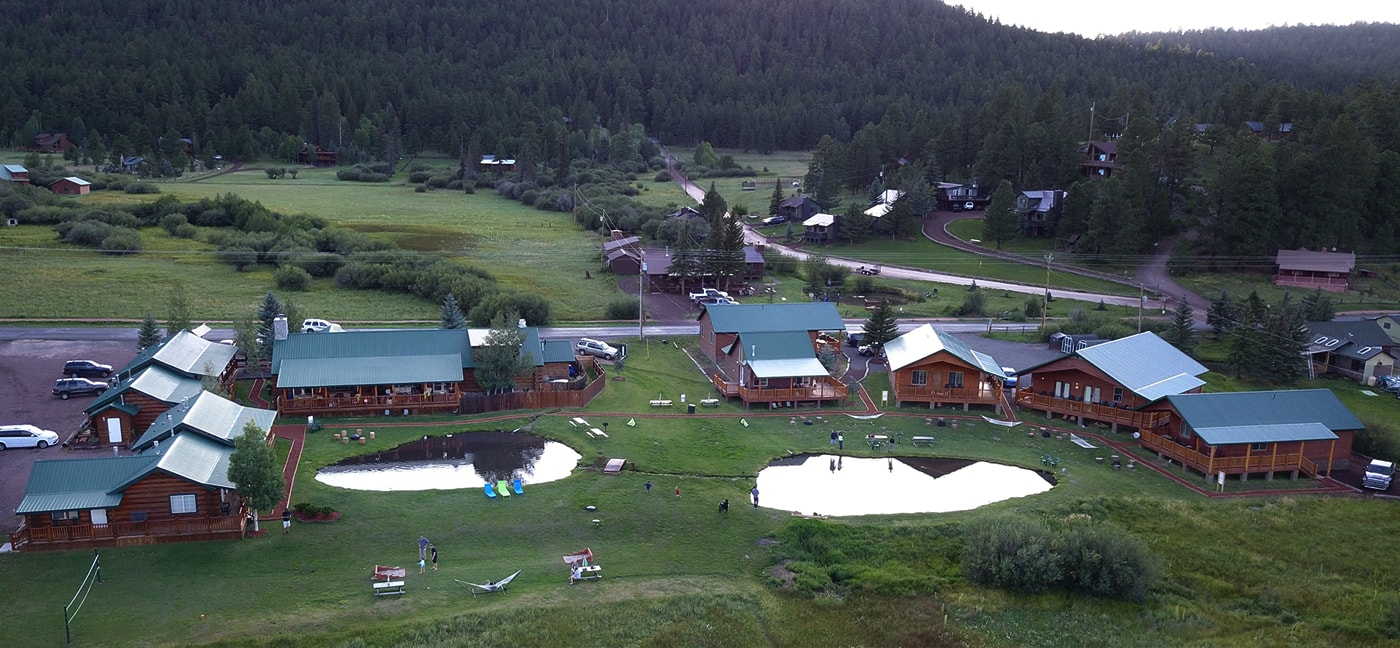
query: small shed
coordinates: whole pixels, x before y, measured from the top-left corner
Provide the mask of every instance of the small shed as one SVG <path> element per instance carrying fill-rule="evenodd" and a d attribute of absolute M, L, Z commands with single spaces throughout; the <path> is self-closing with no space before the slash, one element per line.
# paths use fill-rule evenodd
<path fill-rule="evenodd" d="M 53 193 L 61 195 L 86 195 L 90 193 L 91 183 L 76 176 L 69 176 L 61 179 L 53 183 L 50 188 Z"/>

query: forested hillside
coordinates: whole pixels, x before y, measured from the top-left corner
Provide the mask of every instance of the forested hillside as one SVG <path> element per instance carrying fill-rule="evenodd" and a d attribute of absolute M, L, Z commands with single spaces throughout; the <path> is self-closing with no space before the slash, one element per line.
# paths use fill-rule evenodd
<path fill-rule="evenodd" d="M 1211 106 L 1222 87 L 1257 78 L 1248 64 L 1002 26 L 932 0 L 718 0 L 672 1 L 406 0 L 392 3 L 351 0 L 178 2 L 58 0 L 24 7 L 0 23 L 0 51 L 8 69 L 0 80 L 0 127 L 9 146 L 24 144 L 37 132 L 67 132 L 83 141 L 99 134 L 107 147 L 138 153 L 155 150 L 158 138 L 192 138 L 201 154 L 247 157 L 276 153 L 283 134 L 342 150 L 359 146 L 411 152 L 421 148 L 454 151 L 474 138 L 480 151 L 514 153 L 525 124 L 556 116 L 612 128 L 637 122 L 667 141 L 762 149 L 811 147 L 826 133 L 841 140 L 893 109 L 938 120 L 986 103 L 1007 83 L 1033 94 L 1051 88 L 1064 97 L 1063 109 L 1081 113 L 1126 81 L 1146 82 L 1153 103 L 1165 110 L 1201 111 Z"/>

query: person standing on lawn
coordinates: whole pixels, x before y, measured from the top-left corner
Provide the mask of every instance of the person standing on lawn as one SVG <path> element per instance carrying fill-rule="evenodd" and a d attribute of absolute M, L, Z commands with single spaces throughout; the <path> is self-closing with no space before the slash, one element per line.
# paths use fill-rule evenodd
<path fill-rule="evenodd" d="M 438 570 L 438 551 L 435 547 L 435 545 L 430 544 L 429 546 L 432 568 L 433 572 Z"/>

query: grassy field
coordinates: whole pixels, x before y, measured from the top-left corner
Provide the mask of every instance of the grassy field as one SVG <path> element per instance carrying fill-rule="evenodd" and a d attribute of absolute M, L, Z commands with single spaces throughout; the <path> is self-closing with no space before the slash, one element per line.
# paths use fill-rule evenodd
<path fill-rule="evenodd" d="M 310 435 L 298 469 L 294 501 L 334 507 L 343 516 L 335 523 L 295 524 L 291 534 L 236 541 L 103 549 L 103 584 L 95 587 L 73 626 L 75 644 L 89 646 L 732 646 L 1266 646 L 1400 646 L 1400 599 L 1392 585 L 1400 574 L 1400 553 L 1387 550 L 1400 525 L 1389 501 L 1276 493 L 1235 500 L 1208 500 L 1146 468 L 1117 472 L 1093 461 L 1098 452 L 965 418 L 959 429 L 925 427 L 925 416 L 962 417 L 961 410 L 893 409 L 878 421 L 855 421 L 827 409 L 800 412 L 829 419 L 815 426 L 789 424 L 790 412 L 747 411 L 732 402 L 694 414 L 651 419 L 650 398 L 708 395 L 708 384 L 684 354 L 694 339 L 632 341 L 630 362 L 585 411 L 483 422 L 435 417 L 327 421 L 327 430 Z M 828 569 L 894 573 L 920 559 L 916 536 L 997 512 L 1055 521 L 1072 515 L 1114 525 L 1145 540 L 1167 567 L 1166 578 L 1141 605 L 1055 592 L 1031 596 L 975 587 L 950 574 L 945 585 L 893 595 L 857 590 L 812 597 L 778 588 L 769 568 L 793 550 L 777 541 L 794 520 L 786 512 L 742 506 L 756 473 L 772 459 L 803 452 L 826 452 L 833 428 L 855 437 L 864 433 L 937 435 L 935 448 L 898 446 L 897 455 L 984 459 L 1035 468 L 1044 453 L 1061 457 L 1053 490 L 964 513 L 833 519 L 818 524 L 860 530 L 880 546 L 869 553 L 879 562 L 861 567 L 858 555 Z M 314 480 L 315 470 L 344 457 L 430 436 L 522 427 L 580 451 L 580 468 L 564 481 L 525 485 L 526 495 L 488 501 L 478 489 L 375 493 L 331 488 Z M 0 646 L 53 645 L 63 641 L 61 606 L 71 598 L 93 554 L 75 551 L 8 555 L 0 559 L 0 586 L 25 596 L 9 597 Z M 410 566 L 406 596 L 372 597 L 367 579 L 374 563 Z M 560 555 L 591 546 L 606 578 L 570 586 Z M 452 581 L 497 579 L 522 569 L 507 594 L 473 597 Z M 441 571 L 420 576 L 412 568 L 418 535 L 430 537 L 440 551 Z M 609 439 L 594 441 L 566 421 L 571 415 L 609 424 Z M 377 432 L 368 446 L 332 442 L 331 431 L 351 427 Z M 599 461 L 622 456 L 635 468 L 613 477 L 598 473 Z M 877 373 L 865 382 L 873 394 L 888 386 Z M 850 443 L 847 456 L 872 455 L 861 443 Z M 738 504 L 726 515 L 715 512 L 718 500 Z M 1272 483 L 1308 489 L 1310 481 Z M 1264 487 L 1261 479 L 1231 489 Z"/>

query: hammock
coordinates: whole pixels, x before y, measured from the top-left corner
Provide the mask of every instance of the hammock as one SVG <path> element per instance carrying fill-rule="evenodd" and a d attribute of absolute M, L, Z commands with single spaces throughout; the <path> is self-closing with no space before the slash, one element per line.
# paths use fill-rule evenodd
<path fill-rule="evenodd" d="M 996 425 L 1010 428 L 1011 427 L 1015 427 L 1022 424 L 1022 421 L 1012 421 L 992 419 L 984 415 L 982 418 L 989 423 Z"/>
<path fill-rule="evenodd" d="M 859 420 L 871 420 L 880 418 L 885 413 L 882 413 L 862 415 L 858 415 L 846 414 L 851 418 Z"/>

